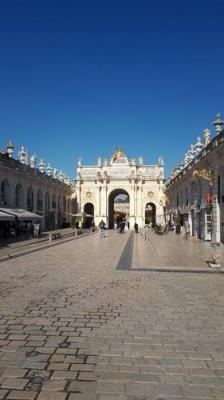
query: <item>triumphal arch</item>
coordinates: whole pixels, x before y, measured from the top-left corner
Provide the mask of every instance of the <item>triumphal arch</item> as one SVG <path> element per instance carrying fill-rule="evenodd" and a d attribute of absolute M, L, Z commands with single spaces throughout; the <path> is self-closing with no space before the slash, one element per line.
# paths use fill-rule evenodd
<path fill-rule="evenodd" d="M 113 228 L 120 219 L 126 220 L 129 227 L 132 229 L 136 221 L 141 228 L 147 223 L 163 223 L 164 207 L 165 203 L 164 188 L 164 166 L 163 159 L 159 158 L 157 165 L 144 164 L 143 158 L 133 159 L 129 159 L 121 148 L 116 148 L 110 160 L 106 159 L 98 158 L 97 165 L 83 165 L 80 159 L 77 164 L 76 185 L 76 191 L 78 211 L 91 223 L 94 221 L 97 226 L 101 220 L 104 220 L 109 228 Z"/>

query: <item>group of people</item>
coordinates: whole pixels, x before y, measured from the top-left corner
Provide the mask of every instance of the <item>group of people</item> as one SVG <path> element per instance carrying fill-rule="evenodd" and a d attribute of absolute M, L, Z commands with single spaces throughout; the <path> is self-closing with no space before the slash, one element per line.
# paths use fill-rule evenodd
<path fill-rule="evenodd" d="M 102 220 L 101 220 L 98 226 L 99 232 L 99 234 L 101 238 L 105 238 L 106 236 L 106 232 L 107 228 L 106 223 Z M 124 233 L 125 231 L 126 224 L 126 220 L 121 220 L 118 224 L 117 222 L 116 228 L 119 233 Z"/>
<path fill-rule="evenodd" d="M 101 238 L 105 238 L 106 236 L 106 232 L 107 228 L 106 224 L 102 219 L 98 226 L 99 232 Z M 117 229 L 120 233 L 124 233 L 126 224 L 126 222 L 124 219 L 117 224 Z M 190 226 L 189 221 L 185 221 L 184 224 L 185 237 L 187 240 L 190 234 Z M 172 230 L 173 227 L 170 221 L 169 222 L 165 228 L 168 230 Z M 134 226 L 135 233 L 138 233 L 139 231 L 139 227 L 137 223 L 135 223 Z M 146 224 L 145 228 L 147 228 L 150 226 Z M 144 229 L 144 230 L 145 231 L 147 229 Z M 177 230 L 176 233 L 178 233 Z"/>
<path fill-rule="evenodd" d="M 36 237 L 37 239 L 40 235 L 40 224 L 38 221 L 32 222 L 34 221 L 23 221 L 21 222 L 18 216 L 15 216 L 15 218 L 14 222 L 12 221 L 1 221 L 0 224 L 0 238 L 4 239 L 8 239 L 12 236 L 14 236 L 19 239 L 21 236 L 24 240 L 24 236 L 27 238 Z"/>

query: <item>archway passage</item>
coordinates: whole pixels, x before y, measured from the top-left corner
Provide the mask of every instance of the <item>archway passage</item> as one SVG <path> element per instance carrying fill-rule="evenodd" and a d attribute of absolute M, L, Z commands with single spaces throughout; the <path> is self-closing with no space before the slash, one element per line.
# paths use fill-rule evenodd
<path fill-rule="evenodd" d="M 84 225 L 87 229 L 88 228 L 92 226 L 93 226 L 94 216 L 94 205 L 91 203 L 86 203 L 84 207 L 84 214 L 85 212 L 86 216 L 84 216 Z"/>
<path fill-rule="evenodd" d="M 156 207 L 154 203 L 147 203 L 145 209 L 145 224 L 152 224 L 152 226 L 155 225 L 156 221 Z"/>
<path fill-rule="evenodd" d="M 130 205 L 130 201 L 129 194 L 123 189 L 116 189 L 111 192 L 109 196 L 108 215 L 109 229 L 114 229 L 114 228 L 120 221 L 125 220 L 129 225 Z"/>

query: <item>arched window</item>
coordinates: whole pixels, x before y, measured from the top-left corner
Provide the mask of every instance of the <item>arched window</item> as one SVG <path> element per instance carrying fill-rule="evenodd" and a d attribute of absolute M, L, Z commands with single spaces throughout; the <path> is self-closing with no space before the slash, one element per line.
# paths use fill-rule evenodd
<path fill-rule="evenodd" d="M 23 189 L 21 184 L 17 184 L 16 186 L 15 193 L 15 206 L 18 208 L 22 208 L 23 206 Z"/>
<path fill-rule="evenodd" d="M 42 211 L 43 207 L 43 196 L 41 190 L 38 190 L 37 197 L 37 209 L 38 211 Z"/>
<path fill-rule="evenodd" d="M 56 194 L 54 193 L 52 197 L 52 209 L 56 209 L 57 202 L 56 201 Z"/>
<path fill-rule="evenodd" d="M 34 198 L 32 186 L 31 188 L 30 186 L 27 192 L 27 210 L 32 212 L 33 210 L 33 202 Z"/>
<path fill-rule="evenodd" d="M 10 186 L 8 181 L 7 180 L 3 180 L 1 183 L 1 205 L 4 206 L 8 206 L 9 204 L 10 190 Z"/>
<path fill-rule="evenodd" d="M 50 208 L 50 197 L 48 191 L 45 195 L 45 211 L 48 212 Z"/>

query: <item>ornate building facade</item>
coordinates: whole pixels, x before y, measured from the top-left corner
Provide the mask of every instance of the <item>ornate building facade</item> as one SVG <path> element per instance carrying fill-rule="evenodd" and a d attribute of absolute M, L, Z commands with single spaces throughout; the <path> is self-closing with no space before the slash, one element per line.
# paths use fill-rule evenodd
<path fill-rule="evenodd" d="M 97 165 L 82 165 L 81 160 L 78 161 L 76 176 L 76 188 L 77 204 L 79 212 L 83 212 L 94 216 L 94 220 L 96 225 L 103 219 L 109 228 L 114 228 L 114 216 L 116 212 L 117 197 L 122 195 L 126 197 L 129 204 L 129 215 L 127 212 L 125 217 L 131 229 L 137 222 L 140 228 L 145 225 L 147 216 L 147 221 L 153 223 L 157 222 L 159 223 L 163 222 L 165 196 L 164 195 L 164 167 L 163 160 L 161 157 L 157 165 L 146 165 L 140 156 L 138 160 L 134 159 L 128 159 L 122 149 L 116 149 L 110 160 L 98 158 Z"/>
<path fill-rule="evenodd" d="M 192 235 L 205 240 L 209 240 L 217 244 L 224 241 L 224 132 L 222 129 L 224 123 L 220 114 L 217 114 L 213 124 L 215 131 L 215 135 L 212 139 L 209 128 L 203 131 L 203 142 L 199 138 L 196 144 L 191 146 L 190 150 L 186 153 L 183 161 L 175 169 L 167 180 L 166 185 L 166 205 L 167 219 L 183 224 L 185 220 L 189 221 Z"/>
<path fill-rule="evenodd" d="M 6 150 L 0 152 L 0 208 L 15 209 L 24 209 L 38 214 L 43 216 L 42 223 L 42 229 L 46 230 L 61 227 L 69 218 L 66 213 L 72 211 L 72 188 L 70 179 L 62 173 L 52 169 L 48 163 L 47 167 L 42 159 L 37 167 L 36 162 L 36 156 L 29 157 L 27 151 L 22 147 L 19 153 L 19 159 L 13 158 L 13 147 L 10 142 Z"/>

